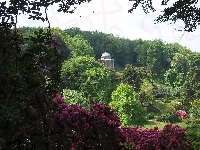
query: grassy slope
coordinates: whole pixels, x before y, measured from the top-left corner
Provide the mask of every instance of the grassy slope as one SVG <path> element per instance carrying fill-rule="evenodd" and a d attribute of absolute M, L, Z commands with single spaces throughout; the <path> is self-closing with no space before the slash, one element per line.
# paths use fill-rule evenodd
<path fill-rule="evenodd" d="M 144 128 L 152 128 L 157 126 L 159 129 L 163 129 L 163 127 L 167 124 L 169 123 L 160 122 L 152 120 L 151 119 L 148 123 L 148 124 L 145 125 Z M 180 123 L 176 123 L 172 125 L 179 125 L 181 127 L 186 128 L 187 126 L 185 122 L 178 122 Z"/>

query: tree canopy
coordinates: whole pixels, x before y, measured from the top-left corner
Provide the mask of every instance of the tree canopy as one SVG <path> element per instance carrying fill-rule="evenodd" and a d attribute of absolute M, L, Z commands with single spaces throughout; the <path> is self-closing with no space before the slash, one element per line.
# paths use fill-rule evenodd
<path fill-rule="evenodd" d="M 193 32 L 197 27 L 200 23 L 200 19 L 199 12 L 200 14 L 200 9 L 197 4 L 198 2 L 198 0 L 178 0 L 174 2 L 172 6 L 169 6 L 169 4 L 170 0 L 163 0 L 159 3 L 167 8 L 164 8 L 161 15 L 159 15 L 155 21 L 158 23 L 161 22 L 171 21 L 175 23 L 176 21 L 181 20 L 183 21 L 185 25 L 184 27 L 184 31 Z M 134 9 L 136 9 L 140 3 L 145 13 L 149 13 L 151 11 L 156 11 L 156 10 L 153 5 L 154 0 L 133 0 L 133 4 L 131 9 L 129 9 L 128 13 L 132 13 Z M 155 4 L 159 2 L 155 0 Z"/>

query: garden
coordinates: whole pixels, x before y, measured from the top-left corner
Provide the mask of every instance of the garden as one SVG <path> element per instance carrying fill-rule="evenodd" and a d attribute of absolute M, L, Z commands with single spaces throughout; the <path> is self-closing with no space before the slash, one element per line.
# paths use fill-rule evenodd
<path fill-rule="evenodd" d="M 41 27 L 16 27 L 17 21 L 16 16 L 21 12 L 29 14 L 31 19 L 49 20 L 39 13 L 39 6 L 46 8 L 54 3 L 58 3 L 61 1 L 42 1 L 38 3 L 34 1 L 9 1 L 9 5 L 1 1 L 0 45 L 0 150 L 25 150 L 29 149 L 36 150 L 130 150 L 200 150 L 200 53 L 194 52 L 176 43 L 165 43 L 161 40 L 131 40 L 96 31 L 82 31 L 76 27 L 63 30 L 59 28 Z M 105 49 L 115 60 L 115 70 L 106 67 L 97 60 Z M 60 11 L 66 11 L 77 2 L 65 1 L 60 6 Z"/>

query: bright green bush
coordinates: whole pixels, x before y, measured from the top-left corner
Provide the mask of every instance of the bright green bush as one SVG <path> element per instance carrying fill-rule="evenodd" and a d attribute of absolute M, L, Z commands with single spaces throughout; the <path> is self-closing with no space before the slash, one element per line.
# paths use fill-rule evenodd
<path fill-rule="evenodd" d="M 192 150 L 199 150 L 200 148 L 200 141 L 199 143 L 200 139 L 200 120 L 197 120 L 193 118 L 189 118 L 191 119 L 188 119 L 187 124 L 187 130 L 186 135 L 187 139 L 189 139 L 191 141 L 192 145 Z"/>
<path fill-rule="evenodd" d="M 94 55 L 94 51 L 92 47 L 90 45 L 88 41 L 84 39 L 81 35 L 77 35 L 73 37 L 72 37 L 68 43 L 67 43 L 71 52 L 71 56 L 69 57 L 74 58 L 78 56 L 89 56 L 93 57 Z"/>
<path fill-rule="evenodd" d="M 80 56 L 78 57 L 69 59 L 69 60 L 64 61 L 62 65 L 61 76 L 62 79 L 65 84 L 64 84 L 63 88 L 67 88 L 75 90 L 79 90 L 80 89 L 80 85 L 84 82 L 85 82 L 86 79 L 84 74 L 86 70 L 88 70 L 94 67 L 99 67 L 103 68 L 103 67 L 94 57 L 84 56 Z"/>
<path fill-rule="evenodd" d="M 65 89 L 63 91 L 63 96 L 67 105 L 78 104 L 79 104 L 85 108 L 90 108 L 90 102 L 84 97 L 82 93 L 75 90 Z"/>
<path fill-rule="evenodd" d="M 187 122 L 187 130 L 186 134 L 188 139 L 192 142 L 192 150 L 199 150 L 200 148 L 200 141 L 199 143 L 200 139 L 200 99 L 198 99 L 194 100 L 191 104 L 191 107 L 189 111 L 190 115 L 190 117 L 187 121 L 186 124 Z"/>
<path fill-rule="evenodd" d="M 132 86 L 125 84 L 121 83 L 117 88 L 114 92 L 113 90 L 112 97 L 111 95 L 112 100 L 109 105 L 117 112 L 123 125 L 127 126 L 138 125 L 143 125 L 146 123 L 147 119 L 147 113 L 145 108 L 141 106 L 141 104 L 139 100 L 138 101 L 138 96 L 136 92 L 133 90 Z"/>
<path fill-rule="evenodd" d="M 84 95 L 87 99 L 89 99 L 91 103 L 96 102 L 100 102 L 107 105 L 109 104 L 111 98 L 111 94 L 113 89 L 113 86 L 110 73 L 109 72 L 107 69 L 98 67 L 95 67 L 85 71 L 84 74 L 84 78 L 86 79 L 80 86 L 80 90 Z"/>
<path fill-rule="evenodd" d="M 197 119 L 199 119 L 200 117 L 200 99 L 198 99 L 194 100 L 191 104 L 191 107 L 189 111 L 192 116 Z"/>

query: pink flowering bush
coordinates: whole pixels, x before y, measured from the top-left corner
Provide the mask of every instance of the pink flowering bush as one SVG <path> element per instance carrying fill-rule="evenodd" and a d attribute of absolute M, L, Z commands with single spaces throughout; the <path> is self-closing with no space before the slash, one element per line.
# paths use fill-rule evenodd
<path fill-rule="evenodd" d="M 188 117 L 188 113 L 187 115 L 186 111 L 182 110 L 178 110 L 177 113 L 177 115 L 183 119 L 187 119 Z"/>

